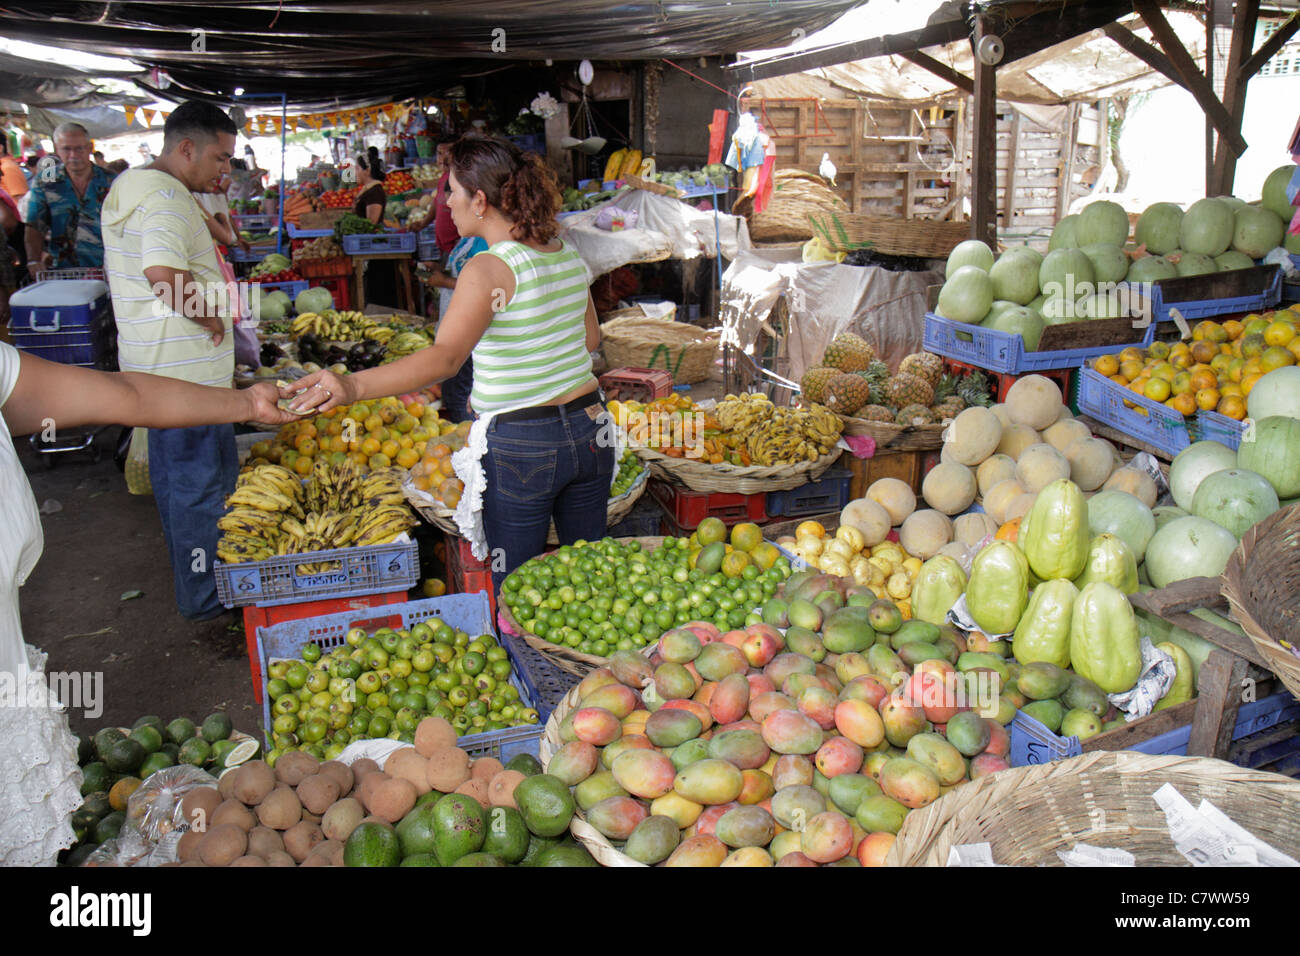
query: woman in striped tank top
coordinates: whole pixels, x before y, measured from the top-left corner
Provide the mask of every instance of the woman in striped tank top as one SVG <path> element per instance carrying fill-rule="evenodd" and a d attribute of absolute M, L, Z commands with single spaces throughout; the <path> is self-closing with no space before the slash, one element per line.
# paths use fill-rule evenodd
<path fill-rule="evenodd" d="M 450 378 L 472 354 L 475 375 L 470 403 L 475 416 L 489 419 L 483 466 L 487 482 L 482 517 L 496 586 L 521 563 L 545 550 L 548 528 L 553 519 L 562 544 L 605 536 L 607 499 L 615 467 L 612 433 L 589 357 L 600 341 L 588 269 L 578 254 L 557 237 L 560 198 L 555 176 L 535 154 L 525 154 L 507 140 L 467 135 L 452 146 L 448 206 L 461 237 L 482 236 L 490 248 L 466 262 L 433 346 L 391 364 L 341 377 L 324 370 L 299 380 L 295 409 L 311 413 L 362 400 L 399 394 Z"/>

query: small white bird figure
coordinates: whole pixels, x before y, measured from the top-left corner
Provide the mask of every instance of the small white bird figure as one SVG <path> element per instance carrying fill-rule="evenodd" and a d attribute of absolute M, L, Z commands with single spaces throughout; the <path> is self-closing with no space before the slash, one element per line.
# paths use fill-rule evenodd
<path fill-rule="evenodd" d="M 819 168 L 819 172 L 821 176 L 829 181 L 832 186 L 836 186 L 835 179 L 837 170 L 828 153 L 824 151 Z"/>

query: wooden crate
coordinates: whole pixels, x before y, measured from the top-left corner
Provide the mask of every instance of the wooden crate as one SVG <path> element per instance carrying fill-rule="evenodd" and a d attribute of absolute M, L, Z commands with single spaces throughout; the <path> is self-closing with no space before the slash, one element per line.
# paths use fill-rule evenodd
<path fill-rule="evenodd" d="M 879 454 L 869 459 L 861 459 L 848 452 L 843 453 L 838 467 L 848 468 L 852 474 L 850 489 L 851 499 L 862 498 L 872 483 L 883 478 L 896 478 L 906 482 L 919 496 L 923 477 L 938 459 L 937 452 L 912 451 L 907 452 Z"/>
<path fill-rule="evenodd" d="M 317 212 L 306 212 L 299 217 L 298 228 L 314 230 L 331 228 L 351 210 L 347 209 L 328 209 Z"/>

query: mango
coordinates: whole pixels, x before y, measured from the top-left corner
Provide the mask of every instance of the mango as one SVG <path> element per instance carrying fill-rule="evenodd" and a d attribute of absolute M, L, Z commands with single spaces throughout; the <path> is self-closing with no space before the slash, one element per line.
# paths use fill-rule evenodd
<path fill-rule="evenodd" d="M 794 867 L 816 867 L 819 865 L 800 851 L 788 853 L 777 862 L 776 866 L 785 868 Z"/>
<path fill-rule="evenodd" d="M 777 690 L 776 686 L 766 674 L 760 672 L 747 674 L 746 678 L 750 686 L 750 697 L 751 701 L 760 694 L 774 692 Z"/>
<path fill-rule="evenodd" d="M 822 627 L 824 628 L 827 619 L 836 611 L 843 608 L 845 603 L 844 597 L 838 590 L 828 589 L 818 594 L 814 599 L 813 603 L 821 610 L 823 617 Z"/>
<path fill-rule="evenodd" d="M 898 757 L 885 764 L 881 771 L 879 783 L 884 794 L 891 797 L 910 809 L 924 807 L 938 798 L 941 784 L 935 773 L 927 766 L 909 757 Z"/>
<path fill-rule="evenodd" d="M 696 738 L 687 741 L 669 751 L 668 755 L 679 772 L 688 765 L 708 757 L 709 740 Z"/>
<path fill-rule="evenodd" d="M 800 713 L 814 721 L 823 730 L 828 730 L 835 726 L 835 711 L 839 701 L 837 694 L 821 686 L 816 686 L 805 689 L 797 700 L 798 709 Z"/>
<path fill-rule="evenodd" d="M 694 678 L 684 665 L 665 661 L 654 671 L 654 688 L 658 696 L 663 700 L 667 700 L 691 697 L 697 690 Z"/>
<path fill-rule="evenodd" d="M 740 770 L 758 769 L 766 763 L 771 753 L 770 749 L 759 732 L 741 729 L 716 734 L 708 741 L 708 753 L 710 758 L 728 761 Z"/>
<path fill-rule="evenodd" d="M 860 746 L 844 736 L 834 736 L 824 742 L 817 752 L 814 762 L 817 771 L 830 780 L 842 774 L 855 774 L 861 767 L 865 756 Z"/>
<path fill-rule="evenodd" d="M 599 753 L 592 744 L 581 741 L 576 741 L 562 746 L 552 758 L 548 772 L 562 781 L 568 786 L 575 786 L 593 774 L 599 762 Z"/>
<path fill-rule="evenodd" d="M 651 815 L 642 820 L 631 833 L 623 850 L 626 855 L 639 862 L 648 865 L 654 865 L 668 858 L 679 845 L 681 838 L 680 829 L 674 819 L 661 815 Z"/>
<path fill-rule="evenodd" d="M 900 830 L 909 811 L 908 807 L 891 797 L 882 794 L 866 796 L 861 802 L 855 814 L 855 820 L 867 833 L 883 832 L 895 834 Z"/>
<path fill-rule="evenodd" d="M 810 786 L 797 785 L 778 789 L 771 801 L 771 812 L 776 821 L 786 829 L 802 831 L 810 819 L 826 810 L 826 798 Z"/>
<path fill-rule="evenodd" d="M 871 675 L 871 669 L 864 654 L 856 652 L 849 652 L 840 655 L 834 666 L 837 677 L 843 685 L 847 685 L 856 678 Z"/>
<path fill-rule="evenodd" d="M 959 711 L 964 695 L 958 696 L 958 677 L 955 673 L 950 677 L 938 675 L 928 670 L 917 670 L 903 687 L 902 695 L 907 703 L 914 707 L 920 707 L 926 718 L 934 723 L 945 723 Z"/>
<path fill-rule="evenodd" d="M 613 763 L 611 770 L 617 783 L 633 796 L 648 800 L 652 800 L 664 795 L 673 789 L 677 770 L 669 757 L 655 750 L 632 749 L 621 754 Z"/>
<path fill-rule="evenodd" d="M 871 796 L 880 795 L 882 791 L 876 781 L 859 773 L 844 773 L 831 778 L 828 793 L 828 798 L 833 806 L 841 812 L 851 817 L 855 815 L 862 801 Z"/>
<path fill-rule="evenodd" d="M 878 782 L 880 773 L 887 762 L 895 756 L 886 740 L 883 744 L 889 750 L 877 751 L 869 754 L 865 757 L 861 773 Z"/>
<path fill-rule="evenodd" d="M 857 849 L 856 856 L 861 866 L 866 867 L 882 867 L 886 865 L 885 861 L 896 840 L 895 834 L 887 832 L 872 832 L 860 842 Z"/>
<path fill-rule="evenodd" d="M 715 836 L 729 847 L 765 847 L 775 835 L 775 821 L 769 811 L 757 806 L 741 806 L 727 812 L 718 820 L 715 830 Z"/>
<path fill-rule="evenodd" d="M 853 832 L 848 818 L 835 810 L 828 810 L 810 818 L 801 836 L 801 851 L 816 863 L 823 864 L 831 863 L 848 855 L 853 849 Z"/>
<path fill-rule="evenodd" d="M 805 690 L 814 687 L 827 689 L 824 681 L 818 674 L 791 674 L 782 686 L 781 692 L 797 702 Z"/>
<path fill-rule="evenodd" d="M 990 743 L 992 731 L 988 720 L 973 711 L 965 711 L 954 715 L 946 724 L 945 735 L 947 740 L 962 756 L 973 757 L 984 751 Z"/>
<path fill-rule="evenodd" d="M 752 624 L 745 627 L 746 639 L 741 643 L 740 648 L 750 667 L 761 668 L 771 661 L 785 646 L 785 641 L 781 632 L 769 622 L 759 624 Z"/>
<path fill-rule="evenodd" d="M 908 756 L 931 770 L 942 786 L 952 786 L 964 778 L 966 774 L 966 765 L 962 753 L 939 734 L 931 733 L 923 733 L 912 737 L 908 744 L 907 750 Z"/>
<path fill-rule="evenodd" d="M 867 651 L 867 659 L 874 675 L 891 688 L 895 687 L 909 676 L 910 671 L 900 658 L 884 644 L 875 644 Z"/>
<path fill-rule="evenodd" d="M 724 804 L 710 806 L 705 808 L 697 819 L 695 824 L 691 827 L 688 836 L 704 835 L 715 836 L 717 823 L 722 817 L 731 810 L 741 805 L 735 801 L 731 801 Z"/>
<path fill-rule="evenodd" d="M 665 707 L 651 715 L 646 724 L 646 737 L 657 747 L 674 747 L 699 736 L 704 728 L 696 714 L 680 709 L 669 709 Z"/>
<path fill-rule="evenodd" d="M 772 776 L 775 788 L 781 790 L 790 786 L 811 786 L 814 776 L 815 769 L 811 760 L 805 756 L 794 754 L 783 754 L 778 757 L 772 772 Z"/>
<path fill-rule="evenodd" d="M 1060 735 L 1064 737 L 1077 737 L 1082 741 L 1097 735 L 1101 732 L 1101 722 L 1097 715 L 1088 710 L 1080 709 L 1073 709 L 1066 712 L 1063 716 L 1060 727 Z"/>
<path fill-rule="evenodd" d="M 713 736 L 733 730 L 749 730 L 757 733 L 761 733 L 761 724 L 746 717 L 746 718 L 728 723 L 715 725 L 713 729 Z"/>
<path fill-rule="evenodd" d="M 789 623 L 788 616 L 789 602 L 780 597 L 774 597 L 767 600 L 763 606 L 761 612 L 764 624 L 782 628 L 788 627 Z"/>
<path fill-rule="evenodd" d="M 882 598 L 873 602 L 869 607 L 869 623 L 877 633 L 877 641 L 881 640 L 881 635 L 891 635 L 903 625 L 903 619 L 900 609 L 890 600 Z"/>
<path fill-rule="evenodd" d="M 821 728 L 816 722 L 799 711 L 778 710 L 769 714 L 762 722 L 762 738 L 771 749 L 779 753 L 812 754 L 820 747 L 822 740 Z"/>
<path fill-rule="evenodd" d="M 703 805 L 687 799 L 674 791 L 654 800 L 651 805 L 651 815 L 662 816 L 672 819 L 679 829 L 683 830 L 693 825 L 703 811 Z"/>
<path fill-rule="evenodd" d="M 801 833 L 793 830 L 781 830 L 774 838 L 767 849 L 773 859 L 778 861 L 788 854 L 799 852 L 802 856 L 801 839 Z"/>
<path fill-rule="evenodd" d="M 742 771 L 743 785 L 742 790 L 736 801 L 743 805 L 751 805 L 758 804 L 769 799 L 776 792 L 772 776 L 760 769 L 746 769 Z"/>
<path fill-rule="evenodd" d="M 714 723 L 708 707 L 692 699 L 675 699 L 665 703 L 661 709 L 662 711 L 682 710 L 694 715 L 701 725 L 702 731 L 707 731 Z"/>
<path fill-rule="evenodd" d="M 622 720 L 622 727 L 624 736 L 644 736 L 644 727 L 651 713 L 651 710 L 637 710 Z"/>
<path fill-rule="evenodd" d="M 1005 757 L 990 752 L 986 752 L 971 759 L 970 774 L 971 781 L 987 775 L 1011 768 L 1009 762 Z"/>
<path fill-rule="evenodd" d="M 713 720 L 719 724 L 726 724 L 742 719 L 748 711 L 750 692 L 749 682 L 743 674 L 726 675 L 716 686 L 708 704 Z"/>
<path fill-rule="evenodd" d="M 562 742 L 566 743 L 579 740 L 573 728 L 573 722 L 577 711 L 576 709 L 569 712 L 560 723 L 558 730 L 559 736 Z"/>
<path fill-rule="evenodd" d="M 615 759 L 625 751 L 637 749 L 644 750 L 651 750 L 655 747 L 648 738 L 640 734 L 626 734 L 601 749 L 600 762 L 605 769 L 611 769 Z"/>
<path fill-rule="evenodd" d="M 1072 675 L 1056 665 L 1045 661 L 1036 661 L 1021 666 L 1016 682 L 1019 691 L 1032 700 L 1044 700 L 1061 696 L 1069 689 Z"/>
<path fill-rule="evenodd" d="M 819 631 L 822 625 L 824 614 L 822 609 L 812 601 L 801 598 L 795 598 L 790 604 L 786 613 L 791 627 L 797 627 L 813 632 Z M 787 645 L 789 641 L 789 633 L 787 629 Z"/>
<path fill-rule="evenodd" d="M 630 797 L 613 796 L 599 802 L 586 813 L 587 822 L 608 839 L 620 841 L 627 840 L 639 824 L 648 817 L 648 811 L 642 803 Z"/>
<path fill-rule="evenodd" d="M 814 674 L 826 688 L 838 694 L 843 685 L 835 673 L 834 665 L 837 657 L 828 656 L 827 660 L 816 665 Z"/>
<path fill-rule="evenodd" d="M 840 700 L 860 700 L 870 705 L 873 709 L 878 707 L 889 694 L 890 689 L 878 678 L 868 675 L 863 675 L 854 678 L 846 683 L 840 693 Z"/>
<path fill-rule="evenodd" d="M 912 736 L 923 731 L 926 720 L 924 710 L 920 707 L 909 704 L 902 695 L 895 693 L 885 700 L 880 707 L 880 711 L 885 737 L 892 746 L 905 747 Z"/>
<path fill-rule="evenodd" d="M 985 722 L 990 732 L 989 742 L 984 752 L 1009 759 L 1010 743 L 1010 736 L 1005 726 L 996 720 L 985 718 Z"/>
<path fill-rule="evenodd" d="M 691 764 L 678 772 L 675 778 L 673 788 L 677 793 L 689 800 L 708 806 L 728 803 L 736 799 L 742 791 L 744 782 L 740 770 L 728 761 L 715 758 L 707 758 Z"/>
<path fill-rule="evenodd" d="M 787 631 L 785 637 L 786 646 L 789 652 L 808 658 L 815 662 L 819 662 L 825 658 L 827 651 L 820 637 L 814 632 L 805 628 L 792 626 Z"/>
<path fill-rule="evenodd" d="M 605 770 L 593 774 L 575 786 L 573 793 L 578 806 L 584 813 L 597 803 L 609 797 L 630 795 L 619 785 L 611 771 Z"/>
<path fill-rule="evenodd" d="M 774 860 L 765 848 L 754 846 L 748 846 L 736 850 L 728 855 L 721 865 L 723 867 L 774 867 Z"/>
<path fill-rule="evenodd" d="M 693 661 L 700 655 L 703 645 L 699 637 L 691 631 L 684 628 L 674 628 L 661 635 L 658 646 L 659 655 L 665 661 L 670 663 L 685 664 Z"/>
<path fill-rule="evenodd" d="M 578 684 L 578 700 L 581 701 L 601 687 L 618 684 L 618 679 L 608 666 L 594 668 Z"/>
<path fill-rule="evenodd" d="M 828 652 L 839 654 L 854 652 L 864 652 L 875 643 L 876 635 L 870 623 L 870 613 L 868 608 L 858 607 L 844 607 L 833 612 L 824 623 L 822 634 L 822 642 Z"/>
<path fill-rule="evenodd" d="M 720 681 L 729 674 L 744 674 L 750 666 L 738 647 L 722 642 L 714 642 L 704 646 L 694 662 L 697 671 L 707 680 Z"/>
<path fill-rule="evenodd" d="M 1040 722 L 1053 733 L 1059 732 L 1062 720 L 1065 712 L 1060 702 L 1054 699 L 1032 701 L 1021 708 L 1022 712 Z"/>
<path fill-rule="evenodd" d="M 652 675 L 652 668 L 648 659 L 640 653 L 629 650 L 616 650 L 607 657 L 607 666 L 620 683 L 636 690 L 642 688 Z"/>
<path fill-rule="evenodd" d="M 1009 670 L 1005 659 L 995 654 L 988 652 L 968 651 L 959 656 L 956 666 L 957 671 L 964 673 L 974 670 L 987 669 L 995 671 L 1004 682 L 1010 680 Z"/>
<path fill-rule="evenodd" d="M 662 865 L 668 867 L 720 867 L 727 855 L 727 847 L 713 836 L 696 836 L 682 842 Z"/>
<path fill-rule="evenodd" d="M 622 727 L 619 718 L 606 709 L 597 707 L 584 707 L 574 711 L 573 730 L 579 740 L 599 747 L 612 742 L 622 736 Z"/>
<path fill-rule="evenodd" d="M 834 716 L 834 724 L 839 733 L 859 747 L 876 747 L 885 737 L 885 729 L 880 713 L 865 700 L 841 700 L 835 707 Z"/>
<path fill-rule="evenodd" d="M 749 708 L 749 717 L 761 724 L 769 715 L 779 710 L 797 710 L 797 702 L 779 691 L 770 691 L 751 697 Z"/>
<path fill-rule="evenodd" d="M 764 668 L 764 673 L 772 680 L 774 687 L 782 687 L 789 676 L 795 673 L 816 674 L 816 663 L 809 658 L 795 653 L 782 653 L 773 658 Z"/>
<path fill-rule="evenodd" d="M 923 620 L 912 619 L 906 621 L 890 636 L 889 643 L 890 647 L 897 652 L 910 643 L 931 643 L 941 635 L 937 625 Z"/>
<path fill-rule="evenodd" d="M 1100 717 L 1104 715 L 1109 708 L 1110 704 L 1107 695 L 1093 682 L 1077 674 L 1073 674 L 1070 681 L 1070 685 L 1062 696 L 1062 702 L 1067 708 L 1087 710 Z"/>
<path fill-rule="evenodd" d="M 817 769 L 814 762 L 814 779 L 812 784 L 813 788 L 825 798 L 829 799 L 829 779 Z"/>
<path fill-rule="evenodd" d="M 598 689 L 581 700 L 581 707 L 597 707 L 613 713 L 620 721 L 638 708 L 641 702 L 640 694 L 631 688 L 620 684 L 611 684 Z"/>
<path fill-rule="evenodd" d="M 947 660 L 944 654 L 935 644 L 920 642 L 911 642 L 899 650 L 898 655 L 905 665 L 914 668 L 923 661 L 936 659 Z"/>

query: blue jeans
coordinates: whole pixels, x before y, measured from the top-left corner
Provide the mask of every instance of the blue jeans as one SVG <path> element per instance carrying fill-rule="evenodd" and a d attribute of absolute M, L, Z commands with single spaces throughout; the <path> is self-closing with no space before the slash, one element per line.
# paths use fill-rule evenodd
<path fill-rule="evenodd" d="M 442 402 L 441 418 L 457 423 L 469 420 L 471 416 L 468 407 L 473 385 L 473 356 L 467 358 L 456 374 L 442 382 L 441 388 Z"/>
<path fill-rule="evenodd" d="M 570 413 L 558 408 L 553 416 L 509 423 L 492 422 L 488 431 L 488 450 L 483 460 L 487 484 L 483 505 L 484 530 L 489 548 L 494 587 L 498 589 L 506 576 L 529 559 L 547 551 L 547 534 L 553 518 L 561 544 L 570 544 L 579 539 L 598 540 L 606 534 L 608 495 L 615 467 L 614 447 L 600 440 L 607 415 L 599 403 Z"/>
<path fill-rule="evenodd" d="M 219 532 L 215 524 L 224 511 L 224 498 L 234 490 L 239 468 L 233 426 L 225 425 L 149 430 L 149 469 L 153 492 L 156 501 L 173 570 L 176 603 L 181 614 L 192 621 L 212 618 L 225 610 L 218 599 L 213 566 Z"/>

